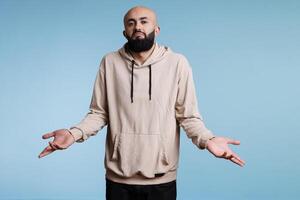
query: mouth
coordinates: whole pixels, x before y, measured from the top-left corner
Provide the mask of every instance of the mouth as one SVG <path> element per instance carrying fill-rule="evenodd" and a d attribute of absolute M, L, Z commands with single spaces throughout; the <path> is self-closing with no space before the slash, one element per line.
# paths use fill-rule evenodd
<path fill-rule="evenodd" d="M 136 32 L 136 34 L 135 32 L 133 36 L 137 38 L 138 37 L 145 37 L 145 34 L 141 32 Z"/>

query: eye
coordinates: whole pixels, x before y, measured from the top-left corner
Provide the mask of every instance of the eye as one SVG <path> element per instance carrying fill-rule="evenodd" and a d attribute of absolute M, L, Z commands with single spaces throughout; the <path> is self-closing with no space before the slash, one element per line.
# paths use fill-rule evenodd
<path fill-rule="evenodd" d="M 142 25 L 143 24 L 147 23 L 147 21 L 141 21 Z"/>
<path fill-rule="evenodd" d="M 134 23 L 132 22 L 128 22 L 127 25 L 130 26 L 134 25 Z"/>

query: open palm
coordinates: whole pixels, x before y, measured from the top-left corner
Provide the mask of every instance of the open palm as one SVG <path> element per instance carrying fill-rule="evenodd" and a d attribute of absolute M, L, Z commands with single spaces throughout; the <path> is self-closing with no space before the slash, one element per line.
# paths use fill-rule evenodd
<path fill-rule="evenodd" d="M 227 159 L 242 167 L 246 163 L 240 157 L 229 148 L 228 144 L 240 145 L 240 141 L 227 138 L 223 137 L 215 137 L 207 142 L 207 150 L 215 156 L 215 157 Z"/>
<path fill-rule="evenodd" d="M 43 135 L 42 137 L 43 139 L 47 139 L 53 137 L 54 137 L 54 139 L 53 141 L 49 141 L 49 145 L 39 154 L 39 158 L 43 157 L 55 151 L 56 150 L 60 150 L 65 149 L 72 145 L 75 141 L 74 137 L 72 135 L 68 130 L 64 129 L 60 129 Z"/>

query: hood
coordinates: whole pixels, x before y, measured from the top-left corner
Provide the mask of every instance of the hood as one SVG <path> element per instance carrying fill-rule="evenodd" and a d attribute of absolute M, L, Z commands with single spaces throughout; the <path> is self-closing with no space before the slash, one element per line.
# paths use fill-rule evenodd
<path fill-rule="evenodd" d="M 153 44 L 155 45 L 154 49 L 152 53 L 146 61 L 142 64 L 137 63 L 127 48 L 126 44 L 121 48 L 118 51 L 122 58 L 123 58 L 128 61 L 128 65 L 130 65 L 131 69 L 131 91 L 130 93 L 131 103 L 133 103 L 134 93 L 133 95 L 134 89 L 134 79 L 133 81 L 134 75 L 134 68 L 140 69 L 138 68 L 148 67 L 149 69 L 149 86 L 148 90 L 149 96 L 149 101 L 151 101 L 151 96 L 152 90 L 151 85 L 152 87 L 152 65 L 154 65 L 161 60 L 167 56 L 171 51 L 172 50 L 168 47 L 159 45 L 158 43 Z"/>
<path fill-rule="evenodd" d="M 129 62 L 132 63 L 134 60 L 135 64 L 134 67 L 136 68 L 147 67 L 150 65 L 152 65 L 161 60 L 167 55 L 171 52 L 171 49 L 168 47 L 157 44 L 159 43 L 154 43 L 155 47 L 152 53 L 148 59 L 142 64 L 138 64 L 134 59 L 131 54 L 127 48 L 126 44 L 122 45 L 124 46 L 118 50 L 118 51 L 122 58 L 123 58 Z"/>

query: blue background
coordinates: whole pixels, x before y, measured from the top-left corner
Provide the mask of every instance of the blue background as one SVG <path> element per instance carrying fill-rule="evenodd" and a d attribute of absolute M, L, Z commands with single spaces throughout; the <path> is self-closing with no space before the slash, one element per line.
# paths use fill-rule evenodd
<path fill-rule="evenodd" d="M 105 189 L 103 160 L 106 128 L 84 143 L 76 144 L 64 151 L 56 152 L 42 159 L 37 157 L 47 144 L 47 140 L 40 138 L 43 134 L 56 129 L 69 127 L 80 121 L 88 111 L 94 79 L 102 56 L 121 47 L 124 43 L 122 17 L 128 9 L 136 5 L 144 5 L 153 8 L 157 13 L 161 31 L 157 41 L 186 56 L 192 66 L 197 92 L 200 112 L 204 117 L 207 126 L 217 135 L 226 136 L 241 140 L 241 146 L 231 146 L 246 162 L 244 169 L 224 159 L 217 159 L 208 152 L 199 150 L 187 137 L 185 133 L 181 134 L 181 144 L 180 163 L 178 178 L 178 199 L 296 199 L 300 198 L 299 144 L 300 116 L 299 90 L 300 58 L 300 1 L 261 0 L 195 1 L 191 0 L 179 1 L 68 1 L 0 0 L 0 122 L 1 126 L 0 155 L 0 199 L 14 199 L 89 200 L 104 199 Z"/>

